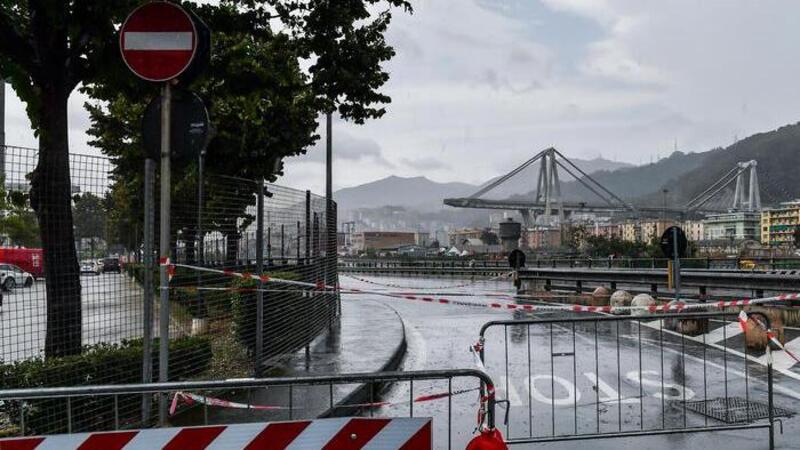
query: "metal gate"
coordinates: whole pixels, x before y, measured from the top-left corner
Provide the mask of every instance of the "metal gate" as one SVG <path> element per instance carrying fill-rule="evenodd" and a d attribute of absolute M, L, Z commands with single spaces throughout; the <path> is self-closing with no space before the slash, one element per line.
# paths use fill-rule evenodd
<path fill-rule="evenodd" d="M 164 383 L 0 390 L 0 437 L 16 437 L 143 429 L 156 426 L 156 420 L 143 419 L 142 404 L 156 405 L 155 397 L 166 396 L 171 404 L 168 425 L 174 427 L 218 424 L 267 423 L 305 419 L 361 416 L 400 417 L 431 417 L 434 448 L 461 448 L 472 436 L 476 428 L 474 419 L 477 408 L 481 423 L 480 428 L 495 429 L 495 400 L 493 395 L 480 395 L 481 387 L 494 385 L 491 378 L 479 369 L 362 373 L 320 376 L 177 382 Z M 453 430 L 453 423 L 465 425 L 465 416 L 470 416 L 469 426 Z M 5 440 L 0 438 L 1 449 Z"/>
<path fill-rule="evenodd" d="M 498 403 L 508 399 L 505 432 L 508 444 L 731 430 L 768 429 L 771 449 L 776 416 L 791 415 L 791 411 L 773 406 L 772 355 L 768 348 L 763 355 L 748 349 L 734 313 L 688 313 L 636 316 L 598 316 L 579 317 L 558 312 L 553 318 L 494 321 L 484 324 L 480 331 L 480 340 L 473 348 L 488 372 L 497 380 Z M 759 317 L 769 327 L 767 316 L 758 313 Z"/>

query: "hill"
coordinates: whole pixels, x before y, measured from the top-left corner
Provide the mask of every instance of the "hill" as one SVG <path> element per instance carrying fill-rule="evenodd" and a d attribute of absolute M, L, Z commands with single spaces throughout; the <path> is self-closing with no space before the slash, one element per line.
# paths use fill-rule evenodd
<path fill-rule="evenodd" d="M 762 203 L 766 205 L 794 199 L 800 197 L 800 182 L 798 182 L 798 167 L 800 167 L 800 123 L 780 127 L 776 130 L 753 135 L 726 148 L 719 148 L 707 152 L 703 164 L 681 176 L 667 187 L 675 190 L 675 200 L 684 203 L 703 191 L 712 183 L 721 177 L 739 162 L 754 160 L 758 163 L 757 169 Z M 732 198 L 733 187 L 729 187 L 727 197 Z"/>
<path fill-rule="evenodd" d="M 767 205 L 800 197 L 800 188 L 796 169 L 800 163 L 800 123 L 785 126 L 775 130 L 756 134 L 725 148 L 718 148 L 698 153 L 675 152 L 667 158 L 646 165 L 592 173 L 591 177 L 622 198 L 638 205 L 661 206 L 665 198 L 663 190 L 667 190 L 666 199 L 668 206 L 681 206 L 702 192 L 734 167 L 739 162 L 756 160 L 758 164 L 758 173 L 762 204 Z M 599 198 L 578 182 L 565 180 L 562 184 L 562 195 L 567 200 L 602 202 Z M 725 208 L 732 202 L 734 186 L 730 186 L 706 205 L 718 208 Z M 523 196 L 513 196 L 517 198 L 531 198 L 535 194 L 531 191 Z"/>
<path fill-rule="evenodd" d="M 429 211 L 442 209 L 442 198 L 466 196 L 477 190 L 477 186 L 465 183 L 438 183 L 421 176 L 417 177 L 408 177 L 390 176 L 379 180 L 349 188 L 340 189 L 334 193 L 334 198 L 337 202 L 340 210 L 351 210 L 359 208 L 376 208 L 386 206 L 398 206 L 417 209 L 421 211 Z"/>

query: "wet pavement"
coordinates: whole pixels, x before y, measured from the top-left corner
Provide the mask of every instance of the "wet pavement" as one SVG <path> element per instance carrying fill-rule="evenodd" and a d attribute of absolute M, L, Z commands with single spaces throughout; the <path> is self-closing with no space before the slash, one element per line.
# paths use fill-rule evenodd
<path fill-rule="evenodd" d="M 394 369 L 392 362 L 396 360 L 395 365 L 402 359 L 405 349 L 405 333 L 403 323 L 399 316 L 390 306 L 378 301 L 366 299 L 359 303 L 343 302 L 341 321 L 318 338 L 306 349 L 300 350 L 289 357 L 274 364 L 270 374 L 274 376 L 303 376 L 351 373 L 376 372 Z M 251 410 L 216 408 L 197 408 L 175 417 L 171 422 L 176 425 L 205 423 L 205 414 L 209 423 L 235 423 L 286 420 L 317 417 L 327 412 L 332 415 L 346 411 L 346 406 L 353 403 L 347 399 L 362 383 L 336 385 L 280 387 L 232 393 L 210 393 L 206 395 L 223 397 L 232 401 L 276 408 L 275 410 Z"/>
<path fill-rule="evenodd" d="M 98 275 L 81 275 L 82 296 L 82 339 L 84 346 L 102 342 L 118 342 L 124 339 L 140 337 L 142 333 L 142 309 L 143 291 L 134 280 L 123 274 L 106 273 Z M 46 328 L 46 286 L 44 280 L 38 280 L 29 288 L 19 287 L 4 293 L 3 311 L 0 315 L 0 359 L 7 362 L 29 358 L 43 354 Z"/>
<path fill-rule="evenodd" d="M 662 331 L 664 325 L 658 321 L 647 321 L 640 325 L 628 321 L 617 324 L 580 324 L 573 333 L 571 322 L 536 328 L 518 326 L 488 330 L 486 344 L 486 365 L 498 388 L 498 397 L 510 399 L 509 424 L 500 426 L 505 435 L 515 438 L 618 432 L 691 426 L 717 426 L 725 423 L 691 411 L 683 401 L 739 397 L 750 401 L 766 402 L 765 368 L 754 354 L 745 365 L 741 347 L 718 339 L 713 346 Z M 515 319 L 514 312 L 421 302 L 375 295 L 343 295 L 343 303 L 373 299 L 391 305 L 405 320 L 408 338 L 408 354 L 403 368 L 408 370 L 476 367 L 468 346 L 476 342 L 481 325 L 487 321 Z M 574 448 L 616 449 L 627 447 L 660 449 L 699 448 L 724 442 L 731 449 L 768 449 L 767 430 L 755 430 L 684 434 L 521 445 L 513 448 L 569 449 Z M 453 448 L 463 448 L 473 432 L 477 408 L 477 393 L 454 396 L 451 405 L 445 400 L 413 404 L 413 415 L 436 417 L 434 423 L 436 448 L 447 448 L 449 431 Z M 800 384 L 794 366 L 775 374 L 775 402 L 778 407 L 800 412 Z M 386 398 L 402 404 L 380 410 L 381 415 L 409 415 L 409 398 L 448 389 L 446 383 L 416 383 L 412 395 L 407 384 L 396 385 Z M 458 280 L 440 278 L 368 277 L 373 281 L 399 285 L 408 291 L 431 291 L 434 287 L 458 284 Z M 793 437 L 800 427 L 800 419 L 784 418 L 784 435 L 776 434 L 776 448 L 800 448 L 800 442 Z M 480 293 L 487 291 L 512 291 L 508 282 L 478 282 L 470 286 L 446 289 L 442 292 Z M 342 276 L 342 287 L 379 290 L 378 286 Z M 453 390 L 477 386 L 473 380 L 455 380 Z M 503 408 L 498 408 L 498 422 L 502 424 Z M 476 297 L 469 301 L 490 301 Z"/>

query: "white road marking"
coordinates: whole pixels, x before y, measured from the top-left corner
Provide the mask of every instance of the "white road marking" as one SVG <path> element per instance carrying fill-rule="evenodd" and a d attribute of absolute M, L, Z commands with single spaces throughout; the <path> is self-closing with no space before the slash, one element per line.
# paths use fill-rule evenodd
<path fill-rule="evenodd" d="M 729 338 L 742 334 L 743 331 L 740 324 L 737 322 L 732 322 L 725 326 L 717 328 L 706 334 L 706 343 L 717 343 Z M 698 339 L 695 335 L 694 340 Z M 702 342 L 702 337 L 699 341 Z"/>
<path fill-rule="evenodd" d="M 772 351 L 773 361 L 773 368 L 776 370 L 788 370 L 798 362 L 784 351 Z M 797 354 L 800 350 L 800 338 L 796 338 L 788 342 L 784 345 L 790 352 Z M 763 360 L 763 364 L 766 364 L 766 354 L 759 359 Z"/>
<path fill-rule="evenodd" d="M 671 353 L 678 355 L 683 354 L 684 358 L 698 363 L 707 365 L 723 371 L 727 370 L 727 373 L 736 375 L 741 378 L 745 378 L 745 373 L 736 369 L 724 366 L 674 349 L 663 346 L 664 352 Z M 778 384 L 774 384 L 774 389 L 800 401 L 800 393 Z M 800 380 L 800 376 L 792 372 L 779 371 L 792 378 Z M 657 341 L 652 341 L 648 339 L 642 338 L 641 341 L 649 344 L 655 347 L 659 345 Z M 622 335 L 619 337 L 635 341 L 639 340 L 638 336 L 628 335 Z M 748 380 L 756 381 L 762 384 L 767 384 L 763 379 L 749 377 Z M 747 355 L 751 361 L 758 362 L 757 358 Z M 739 354 L 743 357 L 745 355 Z"/>
<path fill-rule="evenodd" d="M 193 32 L 124 32 L 124 50 L 157 51 L 191 51 L 193 48 Z"/>
<path fill-rule="evenodd" d="M 766 361 L 765 357 L 759 357 L 749 354 L 746 355 L 743 353 L 725 346 L 708 342 L 705 342 L 705 345 L 727 353 L 761 365 L 766 367 Z M 687 336 L 667 329 L 663 329 L 664 334 L 670 334 L 677 337 L 682 337 L 685 339 L 704 344 L 702 337 L 697 337 Z M 773 366 L 773 369 L 781 374 L 798 381 L 800 381 L 800 374 L 787 369 L 783 369 Z M 772 351 L 773 359 L 778 355 L 784 353 L 780 351 Z M 631 323 L 640 323 L 635 321 L 634 321 Z"/>

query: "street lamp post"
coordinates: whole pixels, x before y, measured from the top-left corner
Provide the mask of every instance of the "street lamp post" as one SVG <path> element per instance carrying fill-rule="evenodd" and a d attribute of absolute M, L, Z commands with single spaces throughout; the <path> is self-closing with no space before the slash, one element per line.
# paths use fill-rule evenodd
<path fill-rule="evenodd" d="M 330 286 L 335 281 L 332 277 L 335 270 L 336 254 L 337 224 L 333 209 L 332 174 L 332 112 L 326 113 L 326 209 L 325 213 L 326 219 L 326 231 L 325 235 L 327 240 L 325 247 L 326 257 L 324 263 L 324 281 L 326 286 Z M 338 314 L 340 306 L 337 303 L 335 314 Z"/>

